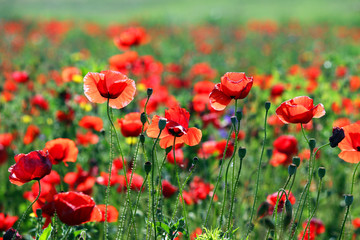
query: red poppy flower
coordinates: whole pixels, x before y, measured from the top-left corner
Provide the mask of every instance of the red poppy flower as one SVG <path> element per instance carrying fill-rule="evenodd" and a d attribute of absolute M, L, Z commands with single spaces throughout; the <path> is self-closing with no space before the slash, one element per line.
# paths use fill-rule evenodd
<path fill-rule="evenodd" d="M 140 27 L 131 27 L 126 30 L 119 35 L 119 36 L 114 39 L 114 42 L 117 47 L 122 50 L 126 50 L 133 46 L 136 46 L 144 44 L 149 41 L 149 37 L 146 33 L 144 28 Z"/>
<path fill-rule="evenodd" d="M 268 212 L 268 213 L 270 216 L 273 212 L 276 205 L 278 194 L 278 192 L 276 192 L 272 194 L 267 196 L 266 203 L 267 201 L 270 205 Z M 281 198 L 278 203 L 277 213 L 282 212 L 283 208 L 285 204 L 286 199 L 286 195 L 284 194 L 281 195 L 282 192 L 280 192 L 279 195 Z M 288 198 L 291 203 L 291 204 L 295 204 L 296 201 L 295 197 L 292 193 L 287 190 L 286 189 L 286 193 L 287 193 L 289 198 Z"/>
<path fill-rule="evenodd" d="M 107 208 L 107 221 L 110 222 L 116 222 L 118 219 L 118 211 L 114 206 L 108 205 Z M 102 204 L 96 206 L 101 212 L 102 217 L 101 218 L 100 222 L 104 222 L 105 220 L 105 214 L 106 206 Z"/>
<path fill-rule="evenodd" d="M 68 82 L 72 81 L 74 76 L 77 75 L 81 75 L 81 71 L 78 68 L 74 67 L 67 67 L 63 69 L 61 74 L 63 82 Z"/>
<path fill-rule="evenodd" d="M 49 154 L 50 153 L 40 150 L 36 151 L 33 151 L 27 154 L 19 154 L 14 157 L 16 163 L 7 170 L 11 173 L 9 177 L 10 182 L 19 186 L 32 180 L 40 180 L 51 172 L 52 165 Z"/>
<path fill-rule="evenodd" d="M 298 237 L 299 240 L 304 239 L 315 240 L 317 236 L 325 232 L 325 227 L 322 221 L 318 219 L 314 218 L 312 218 L 310 222 L 310 224 L 305 234 L 305 236 L 302 235 L 304 235 L 304 231 L 301 232 Z M 308 221 L 305 221 L 303 224 L 303 228 L 305 229 L 307 225 Z"/>
<path fill-rule="evenodd" d="M 18 219 L 18 217 L 17 216 L 13 216 L 5 215 L 4 213 L 0 213 L 0 232 L 6 231 L 14 225 L 14 224 Z"/>
<path fill-rule="evenodd" d="M 24 138 L 23 137 L 23 142 L 26 146 L 27 145 L 33 142 L 36 137 L 40 134 L 40 130 L 37 126 L 33 125 L 29 125 L 26 132 Z"/>
<path fill-rule="evenodd" d="M 345 161 L 351 163 L 358 163 L 360 160 L 360 124 L 356 123 L 343 127 L 343 129 L 345 133 L 345 137 L 338 145 L 341 150 L 341 152 L 338 156 Z"/>
<path fill-rule="evenodd" d="M 91 144 L 97 144 L 99 141 L 99 136 L 95 134 L 90 131 L 89 131 L 85 133 L 80 133 L 79 131 L 76 135 L 77 139 L 76 143 L 79 145 L 87 146 Z"/>
<path fill-rule="evenodd" d="M 163 180 L 162 183 L 162 192 L 165 198 L 169 198 L 173 195 L 175 194 L 178 189 L 178 188 L 172 185 L 169 181 L 165 180 Z"/>
<path fill-rule="evenodd" d="M 159 143 L 161 148 L 166 148 L 173 145 L 174 139 L 176 137 L 176 144 L 184 143 L 190 146 L 196 145 L 200 142 L 202 135 L 201 129 L 193 128 L 188 128 L 188 126 L 190 115 L 184 108 L 178 106 L 165 111 L 165 114 L 166 126 L 161 133 Z M 152 120 L 151 124 L 149 126 L 147 131 L 147 135 L 152 138 L 157 138 L 159 134 L 160 130 L 158 126 L 159 120 L 162 118 L 157 115 L 155 115 Z"/>
<path fill-rule="evenodd" d="M 79 126 L 84 128 L 87 129 L 92 129 L 96 131 L 101 131 L 103 128 L 103 121 L 100 117 L 92 116 L 84 116 L 79 122 Z"/>
<path fill-rule="evenodd" d="M 277 166 L 281 165 L 286 166 L 290 164 L 294 155 L 298 153 L 298 144 L 297 140 L 294 136 L 288 135 L 282 135 L 275 140 L 273 144 L 274 148 L 273 155 L 269 163 L 273 166 Z"/>
<path fill-rule="evenodd" d="M 67 162 L 76 162 L 78 153 L 78 150 L 75 144 L 75 142 L 69 139 L 63 138 L 59 138 L 47 142 L 44 149 L 48 150 L 50 155 L 52 158 L 52 163 L 55 164 L 59 164 L 60 162 L 64 162 L 64 163 L 67 167 Z"/>
<path fill-rule="evenodd" d="M 175 150 L 175 156 L 176 164 L 180 166 L 184 166 L 184 153 L 181 147 L 184 145 L 182 144 L 178 144 L 180 145 L 176 145 Z M 173 150 L 171 150 L 167 155 L 167 161 L 170 163 L 175 164 L 173 152 Z"/>
<path fill-rule="evenodd" d="M 69 184 L 69 186 L 70 190 L 75 191 L 82 192 L 82 193 L 90 195 L 92 193 L 92 189 L 96 181 L 96 179 L 93 175 L 92 177 L 89 170 L 89 172 L 83 170 L 80 165 L 77 165 L 77 172 L 71 172 L 67 173 L 64 177 L 64 182 L 68 184 Z"/>
<path fill-rule="evenodd" d="M 141 175 L 134 173 L 133 174 L 130 188 L 132 189 L 130 190 L 140 191 L 141 187 L 143 183 L 144 179 Z M 123 175 L 119 175 L 118 178 L 118 182 L 120 185 L 117 190 L 119 192 L 126 192 L 127 188 L 127 184 L 124 176 Z M 126 174 L 127 182 L 130 183 L 131 173 L 132 172 L 129 172 Z"/>
<path fill-rule="evenodd" d="M 120 109 L 128 105 L 133 99 L 136 91 L 135 82 L 127 77 L 127 76 L 119 72 L 109 70 L 98 73 L 89 72 L 84 78 L 84 93 L 89 100 L 94 103 L 105 103 L 109 98 L 109 107 Z"/>
<path fill-rule="evenodd" d="M 118 54 L 111 57 L 109 59 L 110 70 L 113 70 L 121 72 L 125 74 L 127 74 L 133 63 L 138 57 L 138 53 L 134 51 L 128 51 L 122 54 Z"/>
<path fill-rule="evenodd" d="M 25 71 L 16 71 L 12 73 L 12 76 L 13 80 L 14 80 L 19 83 L 24 83 L 28 81 L 29 80 L 29 76 L 27 72 Z"/>
<path fill-rule="evenodd" d="M 56 111 L 56 117 L 57 121 L 70 125 L 73 121 L 75 117 L 75 112 L 72 108 L 68 108 L 68 111 L 66 112 L 60 110 Z"/>
<path fill-rule="evenodd" d="M 133 112 L 125 115 L 124 118 L 119 119 L 118 122 L 121 132 L 122 133 L 124 137 L 136 137 L 140 135 L 142 128 L 142 123 L 140 119 L 141 115 L 139 112 Z M 145 123 L 144 130 L 145 131 L 148 125 L 149 124 Z"/>
<path fill-rule="evenodd" d="M 315 106 L 313 104 L 313 100 L 306 96 L 299 96 L 284 102 L 276 109 L 276 113 L 280 120 L 286 124 L 291 123 L 308 123 L 313 118 L 319 118 L 325 115 L 325 110 L 323 104 L 319 104 Z"/>
<path fill-rule="evenodd" d="M 226 142 L 227 142 L 224 138 L 223 140 L 217 141 L 207 141 L 202 143 L 202 147 L 199 149 L 198 153 L 199 157 L 204 158 L 208 158 L 212 155 L 216 156 L 217 159 L 221 159 L 223 158 L 223 154 L 226 146 Z M 229 142 L 227 149 L 225 153 L 225 158 L 228 158 L 232 156 L 234 150 L 234 146 L 233 143 Z"/>
<path fill-rule="evenodd" d="M 42 95 L 38 94 L 34 96 L 31 100 L 31 104 L 34 106 L 36 106 L 43 110 L 47 111 L 49 107 L 49 105 L 47 101 Z"/>
<path fill-rule="evenodd" d="M 223 76 L 221 78 L 221 83 L 216 84 L 209 96 L 211 105 L 214 109 L 219 111 L 224 109 L 230 103 L 232 99 L 242 99 L 246 97 L 250 91 L 252 87 L 253 83 L 253 77 L 246 77 L 245 73 L 241 72 L 228 72 Z"/>
<path fill-rule="evenodd" d="M 85 194 L 76 192 L 64 192 L 58 194 L 54 196 L 55 209 L 60 221 L 70 226 L 79 225 L 91 221 L 101 221 L 101 213 L 99 209 L 95 207 L 95 203 L 93 199 L 89 196 Z"/>

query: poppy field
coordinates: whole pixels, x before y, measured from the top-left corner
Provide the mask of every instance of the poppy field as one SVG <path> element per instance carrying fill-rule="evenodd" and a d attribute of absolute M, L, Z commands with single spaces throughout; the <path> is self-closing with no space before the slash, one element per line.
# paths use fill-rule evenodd
<path fill-rule="evenodd" d="M 360 46 L 360 27 L 328 23 L 305 24 L 295 21 L 252 20 L 242 24 L 230 25 L 213 22 L 179 26 L 133 22 L 101 25 L 94 22 L 8 20 L 0 22 L 0 227 L 2 239 L 184 239 L 356 239 L 360 234 L 360 169 Z"/>

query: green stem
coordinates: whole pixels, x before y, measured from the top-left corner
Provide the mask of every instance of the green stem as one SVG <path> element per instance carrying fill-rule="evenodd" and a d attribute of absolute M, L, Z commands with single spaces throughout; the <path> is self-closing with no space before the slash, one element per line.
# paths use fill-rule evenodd
<path fill-rule="evenodd" d="M 232 125 L 227 139 L 226 145 L 224 150 L 223 155 L 221 162 L 219 173 L 215 186 L 212 197 L 211 198 L 207 212 L 206 217 L 204 224 L 205 228 L 207 225 L 208 219 L 210 211 L 216 191 L 218 187 L 221 177 L 221 175 L 223 167 L 226 154 L 226 153 L 228 146 L 229 140 L 230 140 L 233 129 L 233 127 Z"/>
<path fill-rule="evenodd" d="M 152 164 L 151 173 L 151 188 L 152 206 L 151 206 L 153 221 L 154 228 L 154 232 L 155 240 L 157 237 L 156 225 L 155 210 L 155 191 L 154 184 L 155 166 L 155 156 L 154 154 L 156 145 L 158 141 L 161 134 L 162 130 L 160 130 L 158 135 L 153 145 L 151 155 Z"/>
<path fill-rule="evenodd" d="M 40 180 L 37 180 L 39 188 L 39 192 L 37 196 L 33 202 L 29 205 L 23 214 L 20 220 L 17 225 L 16 230 L 18 233 L 21 225 L 21 224 L 27 215 L 29 210 L 30 210 L 34 203 L 39 199 L 41 192 L 41 185 Z M 15 237 L 15 234 L 14 235 Z"/>
<path fill-rule="evenodd" d="M 342 236 L 345 226 L 345 224 L 347 219 L 348 213 L 349 215 L 350 207 L 352 205 L 348 205 L 350 206 L 347 206 L 347 209 L 345 214 L 344 219 L 342 223 L 341 231 L 338 239 L 341 240 Z"/>
<path fill-rule="evenodd" d="M 360 164 L 360 162 L 358 163 L 357 163 L 353 173 L 352 180 L 352 182 L 350 194 L 353 195 L 354 181 L 355 183 L 356 172 Z"/>
<path fill-rule="evenodd" d="M 266 125 L 267 127 L 267 121 L 268 109 L 266 109 L 264 124 L 264 135 L 262 147 L 261 151 L 260 158 L 257 170 L 257 178 L 255 192 L 254 197 L 254 201 L 252 207 L 250 218 L 249 225 L 246 236 L 246 238 L 249 236 L 252 230 L 252 222 L 255 210 L 256 200 L 257 202 L 257 196 L 259 184 L 261 167 L 262 160 L 265 147 L 266 143 L 267 134 L 266 129 L 267 131 Z"/>
<path fill-rule="evenodd" d="M 309 237 L 310 235 L 310 229 L 309 227 L 310 225 L 311 220 L 315 214 L 316 211 L 319 203 L 319 198 L 321 190 L 322 184 L 322 178 L 320 178 L 318 191 L 317 196 L 315 207 L 309 219 L 308 220 L 307 224 L 304 230 L 304 233 L 301 240 L 303 240 L 306 234 L 307 229 L 309 228 L 309 232 L 308 235 Z"/>
<path fill-rule="evenodd" d="M 146 174 L 145 178 L 141 186 L 139 193 L 138 193 L 136 202 L 134 210 L 134 213 L 135 215 L 138 207 L 141 194 L 146 183 L 147 182 L 148 174 Z M 136 228 L 135 221 L 131 221 L 130 223 L 130 227 L 128 232 L 127 239 L 129 239 L 131 230 L 131 226 L 133 222 L 134 223 L 133 225 L 134 229 Z"/>
<path fill-rule="evenodd" d="M 230 216 L 229 216 L 227 229 L 229 230 L 230 229 L 230 225 L 232 216 L 232 212 L 235 196 L 238 183 L 241 172 L 242 166 L 243 158 L 240 158 L 240 164 L 237 176 L 235 183 L 234 188 L 232 192 L 233 192 L 233 194 L 230 207 Z"/>

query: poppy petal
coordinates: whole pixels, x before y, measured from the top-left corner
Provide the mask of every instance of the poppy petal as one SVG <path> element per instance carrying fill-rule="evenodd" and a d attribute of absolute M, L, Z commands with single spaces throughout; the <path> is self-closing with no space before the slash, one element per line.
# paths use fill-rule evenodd
<path fill-rule="evenodd" d="M 90 72 L 84 76 L 84 93 L 90 102 L 97 103 L 103 103 L 107 101 L 107 99 L 102 96 L 101 95 L 97 87 L 97 82 L 101 81 L 100 80 L 100 76 L 104 74 L 100 73 L 96 73 Z"/>
<path fill-rule="evenodd" d="M 161 148 L 166 149 L 168 147 L 173 146 L 174 141 L 174 137 L 175 136 L 169 135 L 163 138 L 159 141 L 159 144 Z M 184 137 L 183 139 L 184 134 L 182 137 L 177 137 L 176 140 L 175 145 L 179 144 L 184 143 Z"/>
<path fill-rule="evenodd" d="M 345 161 L 351 163 L 356 163 L 360 162 L 360 152 L 358 152 L 354 150 L 352 151 L 343 151 L 338 155 L 339 157 L 340 158 Z"/>
<path fill-rule="evenodd" d="M 188 146 L 193 146 L 199 144 L 200 141 L 202 137 L 202 133 L 200 129 L 194 128 L 189 128 L 187 132 L 187 134 L 183 135 L 183 137 L 185 144 L 190 145 Z"/>
<path fill-rule="evenodd" d="M 129 79 L 127 79 L 126 82 L 127 85 L 118 98 L 109 100 L 109 106 L 113 108 L 119 109 L 124 107 L 128 105 L 133 99 L 136 91 L 135 83 L 133 80 Z"/>
<path fill-rule="evenodd" d="M 212 91 L 209 96 L 211 106 L 216 110 L 219 111 L 224 110 L 227 105 L 231 102 L 231 98 L 218 89 L 220 84 L 216 84 L 214 89 Z"/>
<path fill-rule="evenodd" d="M 313 117 L 315 118 L 319 118 L 325 115 L 326 112 L 325 111 L 323 104 L 319 103 L 321 104 L 316 105 L 313 110 Z"/>
<path fill-rule="evenodd" d="M 161 117 L 157 115 L 156 115 L 154 116 L 153 117 L 151 123 L 148 127 L 147 132 L 148 137 L 155 138 L 157 138 L 159 134 L 160 130 L 158 126 L 159 122 L 159 121 Z M 166 137 L 166 136 L 170 135 L 166 128 L 164 128 L 160 136 L 160 138 Z"/>

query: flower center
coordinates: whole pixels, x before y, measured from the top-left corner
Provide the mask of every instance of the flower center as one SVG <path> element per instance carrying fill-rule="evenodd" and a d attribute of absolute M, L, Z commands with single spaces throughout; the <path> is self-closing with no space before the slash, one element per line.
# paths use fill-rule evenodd
<path fill-rule="evenodd" d="M 176 137 L 180 137 L 184 135 L 185 133 L 186 135 L 186 129 L 182 126 L 175 122 L 171 120 L 168 120 L 166 126 L 171 135 L 172 135 Z"/>

